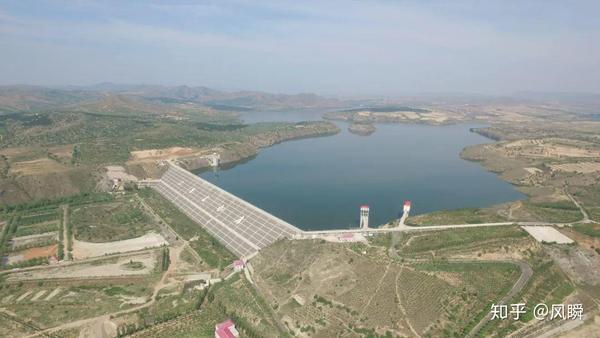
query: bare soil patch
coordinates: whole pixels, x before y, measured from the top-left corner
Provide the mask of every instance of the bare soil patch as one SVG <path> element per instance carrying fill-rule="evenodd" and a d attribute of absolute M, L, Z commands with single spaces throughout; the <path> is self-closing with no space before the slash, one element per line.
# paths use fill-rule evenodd
<path fill-rule="evenodd" d="M 559 171 L 570 172 L 581 173 L 586 174 L 600 171 L 600 162 L 578 162 L 576 163 L 570 163 L 550 165 L 550 168 L 554 171 Z"/>
<path fill-rule="evenodd" d="M 37 175 L 44 175 L 50 173 L 60 172 L 64 171 L 69 168 L 55 161 L 48 158 L 41 158 L 36 160 L 28 161 L 16 162 L 11 165 L 11 169 L 8 171 L 12 175 L 22 175 L 26 176 Z"/>
<path fill-rule="evenodd" d="M 17 263 L 36 258 L 44 258 L 56 255 L 57 251 L 57 244 L 43 247 L 38 247 L 15 252 L 8 255 L 7 260 L 7 264 L 13 264 Z"/>
<path fill-rule="evenodd" d="M 553 245 L 546 247 L 547 251 L 553 259 L 568 276 L 574 281 L 578 283 L 583 283 L 593 285 L 600 285 L 600 255 L 595 254 L 593 251 L 577 246 L 573 247 L 574 246 L 561 247 Z"/>
<path fill-rule="evenodd" d="M 56 255 L 58 246 L 56 244 L 52 245 L 43 247 L 33 248 L 23 251 L 23 255 L 26 260 L 42 257 L 47 257 Z"/>
<path fill-rule="evenodd" d="M 152 232 L 136 238 L 118 241 L 103 243 L 95 243 L 80 241 L 75 239 L 73 242 L 73 257 L 76 259 L 81 259 L 100 256 L 117 253 L 122 253 L 140 250 L 147 248 L 158 247 L 169 243 L 159 234 Z"/>
<path fill-rule="evenodd" d="M 18 281 L 59 278 L 91 278 L 104 277 L 125 276 L 144 275 L 152 273 L 157 262 L 157 255 L 154 251 L 153 252 L 121 257 L 115 260 L 110 260 L 99 262 L 51 267 L 44 269 L 35 270 L 13 273 L 7 276 L 7 281 Z M 125 266 L 132 260 L 143 263 L 143 268 L 134 270 Z M 55 295 L 61 291 L 57 291 Z"/>
<path fill-rule="evenodd" d="M 131 156 L 132 160 L 136 161 L 151 160 L 163 160 L 176 158 L 180 157 L 189 156 L 200 153 L 202 151 L 196 148 L 182 147 L 169 147 L 171 148 L 157 149 L 152 149 L 136 151 L 131 151 Z"/>
<path fill-rule="evenodd" d="M 49 155 L 53 157 L 58 159 L 63 162 L 70 162 L 72 157 L 73 151 L 73 145 L 68 144 L 70 145 L 62 145 L 50 147 L 49 146 L 48 151 Z"/>
<path fill-rule="evenodd" d="M 116 166 L 112 165 L 114 166 L 106 166 L 105 169 L 107 170 L 106 175 L 108 179 L 113 180 L 115 179 L 125 181 L 136 181 L 137 179 L 136 177 L 127 173 L 124 167 L 120 166 Z"/>
<path fill-rule="evenodd" d="M 34 147 L 15 147 L 11 148 L 0 149 L 0 155 L 6 156 L 10 162 L 22 161 L 31 160 L 40 156 L 42 153 L 41 149 Z"/>

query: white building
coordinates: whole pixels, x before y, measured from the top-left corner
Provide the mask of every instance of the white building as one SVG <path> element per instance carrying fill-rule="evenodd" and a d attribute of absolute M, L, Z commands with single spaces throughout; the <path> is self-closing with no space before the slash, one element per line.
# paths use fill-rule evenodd
<path fill-rule="evenodd" d="M 369 227 L 369 206 L 367 205 L 362 205 L 360 208 L 360 228 L 361 228 L 365 229 Z"/>

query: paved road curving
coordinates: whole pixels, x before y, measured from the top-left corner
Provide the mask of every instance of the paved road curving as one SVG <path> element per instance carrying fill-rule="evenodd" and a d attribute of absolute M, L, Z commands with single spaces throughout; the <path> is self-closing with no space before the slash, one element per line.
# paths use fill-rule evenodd
<path fill-rule="evenodd" d="M 533 270 L 527 263 L 516 261 L 510 261 L 508 262 L 518 265 L 521 270 L 521 274 L 519 278 L 508 293 L 496 304 L 506 304 L 517 294 L 524 288 L 529 280 L 533 274 Z M 490 312 L 475 326 L 467 336 L 468 337 L 472 337 L 476 336 L 479 332 L 491 319 L 492 314 Z"/>

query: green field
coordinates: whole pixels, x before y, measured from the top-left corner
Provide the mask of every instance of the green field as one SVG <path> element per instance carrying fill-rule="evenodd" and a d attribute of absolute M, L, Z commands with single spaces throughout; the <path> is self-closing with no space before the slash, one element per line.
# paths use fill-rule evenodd
<path fill-rule="evenodd" d="M 27 244 L 18 248 L 7 247 L 8 241 L 14 237 L 18 237 L 42 234 L 50 232 L 55 232 L 61 229 L 62 219 L 63 214 L 61 206 L 68 205 L 84 207 L 87 206 L 93 206 L 97 203 L 104 203 L 113 200 L 114 196 L 104 193 L 86 193 L 50 200 L 44 200 L 14 205 L 3 205 L 2 212 L 3 217 L 6 221 L 6 225 L 0 232 L 0 256 L 11 251 L 20 250 L 48 245 L 56 243 L 56 239 L 45 239 Z M 48 263 L 47 259 L 39 258 L 29 260 L 16 263 L 11 267 L 23 267 Z M 59 258 L 63 258 L 68 248 L 62 248 L 62 231 L 58 235 L 61 241 L 59 244 L 58 254 Z M 72 223 L 69 221 L 68 233 L 71 231 Z M 68 245 L 70 248 L 71 240 Z"/>
<path fill-rule="evenodd" d="M 582 215 L 578 208 L 572 202 L 554 203 L 550 203 L 536 204 L 528 202 L 524 202 L 524 207 L 542 221 L 553 222 L 576 222 L 582 219 Z"/>
<path fill-rule="evenodd" d="M 24 226 L 56 220 L 58 217 L 58 209 L 47 209 L 49 210 L 44 210 L 37 212 L 33 212 L 21 214 L 17 221 L 17 226 Z"/>
<path fill-rule="evenodd" d="M 0 232 L 0 258 L 9 253 L 18 254 L 20 250 L 25 250 L 30 248 L 47 246 L 56 243 L 55 238 L 44 238 L 20 245 L 16 247 L 10 244 L 13 238 L 40 234 L 57 231 L 58 227 L 57 221 L 58 214 L 55 209 L 39 213 L 39 209 L 33 212 L 21 208 L 20 210 L 14 210 L 5 214 L 7 220 L 5 225 Z M 45 257 L 34 258 L 0 266 L 1 269 L 8 269 L 26 267 L 45 264 L 48 264 L 48 259 Z M 35 223 L 39 221 L 43 223 Z"/>
<path fill-rule="evenodd" d="M 56 210 L 60 205 L 67 204 L 74 206 L 90 204 L 95 203 L 113 201 L 114 196 L 107 193 L 95 192 L 93 193 L 82 193 L 58 198 L 34 201 L 13 205 L 4 205 L 3 208 L 5 214 L 15 211 L 30 214 L 45 213 L 50 210 Z M 54 217 L 58 218 L 58 214 Z"/>
<path fill-rule="evenodd" d="M 406 224 L 411 225 L 437 225 L 460 224 L 492 223 L 501 222 L 506 222 L 506 219 L 496 214 L 493 210 L 473 208 L 462 208 L 464 209 L 446 210 L 438 211 L 422 215 L 412 216 L 407 219 Z"/>
<path fill-rule="evenodd" d="M 591 237 L 596 237 L 596 238 L 600 237 L 600 224 L 590 223 L 585 224 L 581 223 L 580 224 L 576 224 L 571 227 L 576 231 Z"/>
<path fill-rule="evenodd" d="M 73 224 L 75 231 L 75 237 L 79 240 L 91 242 L 105 242 L 121 240 L 133 238 L 141 236 L 151 231 L 158 232 L 158 228 L 153 218 L 145 212 L 142 206 L 130 196 L 129 196 L 110 203 L 95 204 L 72 209 L 70 217 L 70 223 Z"/>
<path fill-rule="evenodd" d="M 58 221 L 51 222 L 42 224 L 37 224 L 25 226 L 18 226 L 16 231 L 14 235 L 17 237 L 26 236 L 45 233 L 59 230 L 58 229 Z"/>
<path fill-rule="evenodd" d="M 591 208 L 587 208 L 586 210 L 591 220 L 598 222 L 600 222 L 600 207 L 593 207 Z"/>
<path fill-rule="evenodd" d="M 424 233 L 415 232 L 407 235 L 397 247 L 402 254 L 412 254 L 435 250 L 466 247 L 476 245 L 481 245 L 482 242 L 490 241 L 497 242 L 503 242 L 507 239 L 527 238 L 527 233 L 519 227 L 515 226 L 495 226 L 491 227 L 469 228 L 447 230 Z"/>

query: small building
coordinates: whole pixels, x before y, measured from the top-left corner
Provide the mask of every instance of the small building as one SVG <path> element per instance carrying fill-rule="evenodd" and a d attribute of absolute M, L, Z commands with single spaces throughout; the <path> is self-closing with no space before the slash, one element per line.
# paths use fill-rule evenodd
<path fill-rule="evenodd" d="M 112 181 L 112 183 L 111 190 L 114 191 L 120 190 L 121 184 L 121 179 L 117 178 L 113 178 Z"/>
<path fill-rule="evenodd" d="M 201 290 L 205 288 L 211 284 L 211 273 L 201 273 L 199 274 L 194 274 L 185 276 L 184 282 L 184 286 L 183 290 L 186 292 L 192 290 Z"/>
<path fill-rule="evenodd" d="M 338 238 L 340 242 L 354 242 L 355 240 L 354 234 L 352 233 L 347 233 L 342 235 Z"/>
<path fill-rule="evenodd" d="M 58 259 L 57 255 L 53 255 L 48 258 L 49 265 L 50 264 L 55 264 L 59 263 L 59 259 Z"/>
<path fill-rule="evenodd" d="M 235 327 L 235 325 L 231 319 L 229 319 L 225 321 L 216 325 L 215 328 L 215 338 L 232 338 L 239 337 L 239 333 Z"/>
<path fill-rule="evenodd" d="M 215 152 L 208 156 L 209 165 L 210 163 L 211 167 L 218 167 L 220 164 L 220 154 Z"/>
<path fill-rule="evenodd" d="M 244 269 L 245 265 L 244 261 L 242 260 L 235 260 L 233 264 L 234 270 L 235 271 L 242 271 Z"/>

